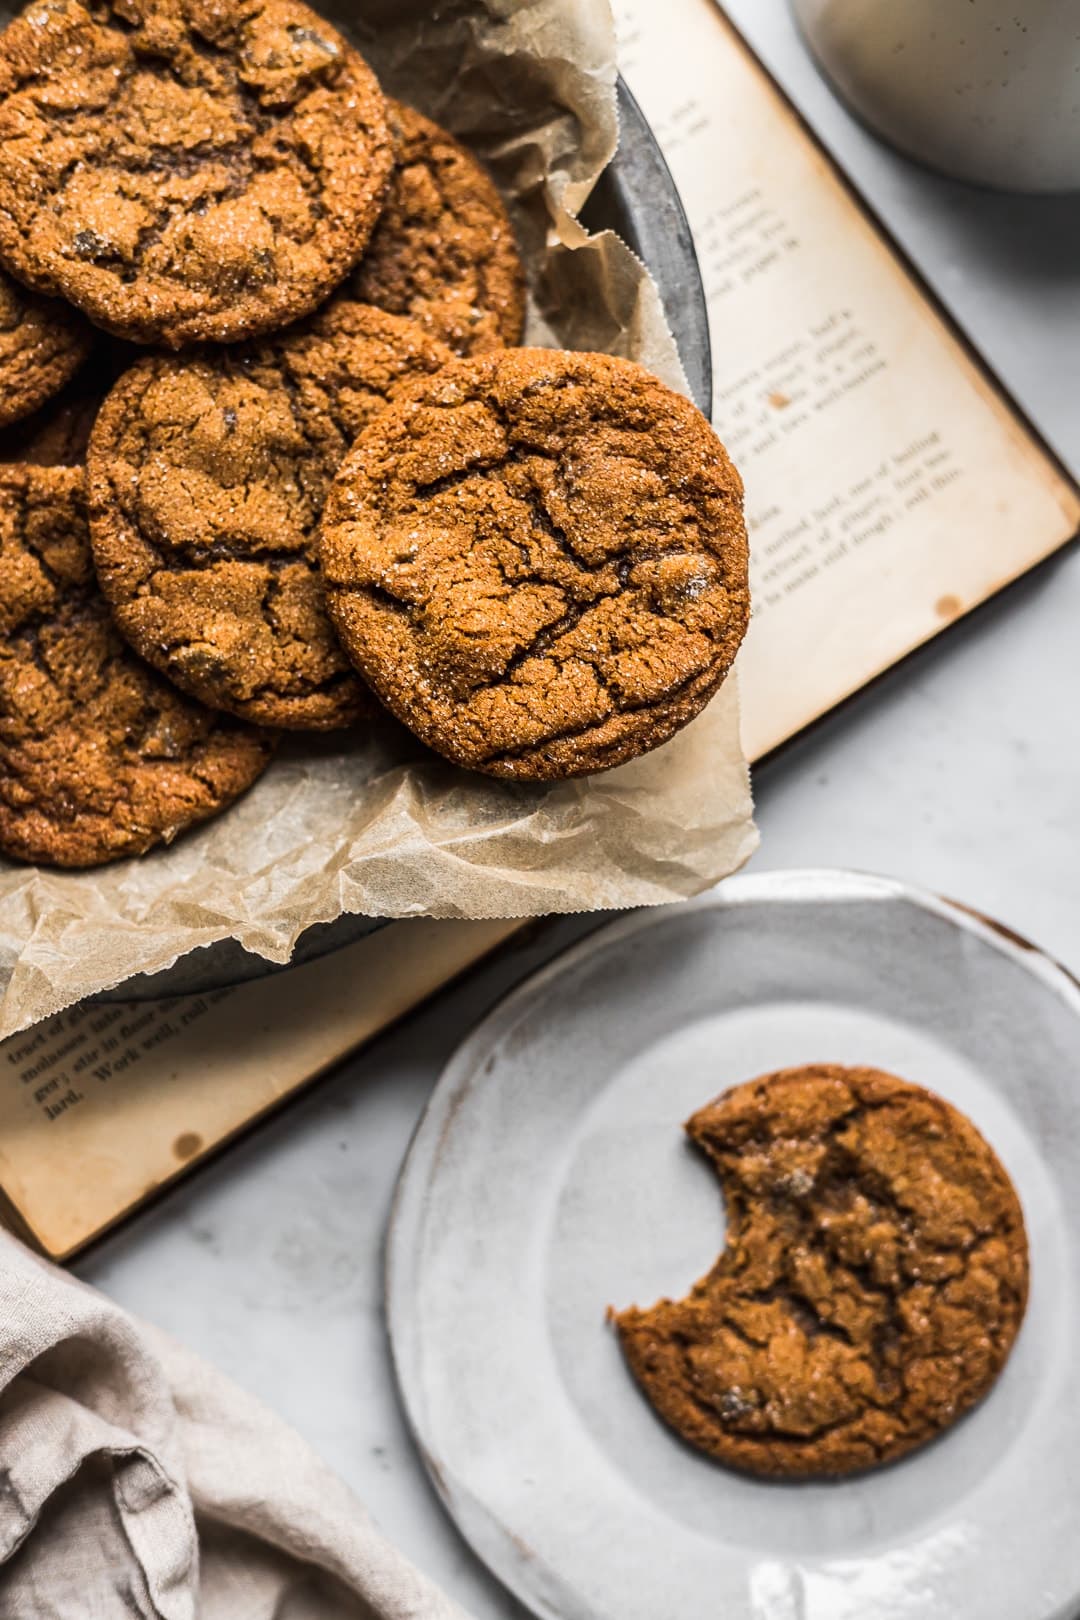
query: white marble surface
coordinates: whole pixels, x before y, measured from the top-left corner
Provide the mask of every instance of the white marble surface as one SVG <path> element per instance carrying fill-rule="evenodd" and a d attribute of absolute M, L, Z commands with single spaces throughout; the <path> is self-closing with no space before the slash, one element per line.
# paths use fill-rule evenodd
<path fill-rule="evenodd" d="M 475 1563 L 440 1512 L 411 1449 L 396 1407 L 380 1312 L 382 1233 L 398 1165 L 419 1110 L 454 1042 L 506 986 L 588 925 L 556 923 L 344 1067 L 300 1103 L 83 1260 L 76 1269 L 125 1305 L 176 1333 L 289 1418 L 353 1485 L 388 1533 L 481 1620 L 521 1613 Z M 1080 685 L 1080 553 L 1075 547 L 856 699 L 757 773 L 762 866 L 841 865 L 893 873 L 966 899 L 1028 933 L 1080 971 L 1080 772 L 1075 708 Z M 923 271 L 1073 470 L 1080 472 L 1080 200 L 1006 200 L 936 179 L 884 151 L 851 122 L 816 75 L 791 25 L 783 0 L 733 0 L 729 8 Z"/>

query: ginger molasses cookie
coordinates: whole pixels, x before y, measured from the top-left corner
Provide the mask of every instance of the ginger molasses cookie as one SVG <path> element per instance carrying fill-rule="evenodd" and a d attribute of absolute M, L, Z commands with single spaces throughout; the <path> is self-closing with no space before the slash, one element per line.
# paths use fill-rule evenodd
<path fill-rule="evenodd" d="M 270 759 L 270 737 L 185 699 L 132 653 L 118 635 L 94 580 L 86 521 L 83 470 L 75 467 L 0 466 L 0 852 L 10 857 L 58 866 L 88 866 L 144 851 L 221 810 L 256 780 Z"/>
<path fill-rule="evenodd" d="M 350 286 L 355 296 L 394 313 L 412 315 L 459 353 L 479 353 L 520 342 L 525 312 L 525 280 L 512 226 L 495 186 L 479 162 L 445 130 L 410 107 L 394 101 L 388 103 L 390 127 L 396 143 L 397 162 L 382 215 Z"/>
<path fill-rule="evenodd" d="M 15 463 L 45 466 L 75 466 L 84 464 L 91 431 L 100 406 L 119 375 L 145 351 L 98 334 L 99 341 L 74 378 L 57 394 L 31 415 L 0 430 L 0 463 Z"/>
<path fill-rule="evenodd" d="M 662 743 L 697 714 L 720 685 L 736 653 L 748 621 L 747 547 L 740 478 L 702 414 L 637 364 L 603 355 L 539 350 L 507 350 L 453 363 L 429 384 L 415 387 L 364 431 L 335 480 L 323 517 L 322 558 L 329 610 L 345 648 L 383 702 L 426 743 L 459 764 L 502 777 L 549 780 L 605 769 Z"/>
<path fill-rule="evenodd" d="M 339 645 L 326 616 L 317 560 L 317 526 L 330 482 L 357 434 L 407 383 L 435 372 L 451 358 L 444 346 L 408 320 L 338 297 L 306 323 L 260 343 L 178 357 L 147 357 L 123 375 L 100 412 L 89 455 L 92 540 L 99 577 L 121 632 L 139 653 L 192 695 L 249 720 L 289 728 L 325 729 L 348 725 L 374 709 L 373 700 Z"/>
<path fill-rule="evenodd" d="M 1028 1251 L 1021 1205 L 1004 1168 L 970 1121 L 938 1096 L 879 1070 L 821 1065 L 782 1071 L 732 1089 L 689 1119 L 687 1133 L 711 1160 L 723 1183 L 728 1219 L 727 1245 L 711 1272 L 684 1298 L 613 1315 L 627 1363 L 657 1411 L 685 1440 L 736 1468 L 767 1476 L 837 1476 L 892 1461 L 939 1434 L 988 1393 L 1009 1355 L 1023 1316 L 1028 1292 Z"/>
<path fill-rule="evenodd" d="M 379 212 L 391 170 L 392 150 L 378 84 L 360 56 L 299 0 L 36 0 L 0 35 L 0 260 L 31 288 L 62 296 L 118 336 L 177 347 L 199 340 L 230 341 L 273 330 L 312 311 L 350 270 L 364 248 Z"/>
<path fill-rule="evenodd" d="M 64 386 L 86 360 L 93 346 L 94 333 L 85 320 L 67 305 L 31 294 L 0 270 L 0 428 L 28 416 Z"/>

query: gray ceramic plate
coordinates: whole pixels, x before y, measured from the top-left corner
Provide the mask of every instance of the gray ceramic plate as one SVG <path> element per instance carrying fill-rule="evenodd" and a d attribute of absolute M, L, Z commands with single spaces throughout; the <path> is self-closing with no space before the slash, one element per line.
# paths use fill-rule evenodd
<path fill-rule="evenodd" d="M 657 282 L 695 403 L 709 415 L 712 395 L 711 355 L 706 304 L 691 232 L 674 183 L 655 138 L 627 87 L 618 81 L 620 140 L 616 156 L 600 179 L 582 216 L 591 230 L 613 228 L 650 268 Z M 289 970 L 352 942 L 384 925 L 381 919 L 347 915 L 309 929 L 299 941 L 291 962 L 280 967 L 227 941 L 189 953 L 165 972 L 133 978 L 97 999 L 123 1001 L 199 993 Z"/>
<path fill-rule="evenodd" d="M 954 905 L 894 882 L 833 871 L 739 876 L 690 905 L 636 915 L 601 930 L 515 990 L 469 1037 L 445 1070 L 417 1132 L 399 1186 L 388 1246 L 388 1321 L 403 1402 L 437 1491 L 479 1557 L 537 1614 L 556 1620 L 869 1620 L 1063 1620 L 1080 1606 L 1080 1414 L 1075 1371 L 1080 1292 L 1080 988 L 1034 948 Z M 1022 1197 L 1032 1249 L 1032 1290 L 1028 1315 L 1005 1373 L 984 1403 L 935 1444 L 880 1472 L 833 1484 L 775 1484 L 739 1477 L 680 1444 L 654 1416 L 625 1370 L 604 1309 L 681 1293 L 710 1266 L 723 1242 L 716 1178 L 685 1143 L 680 1122 L 727 1085 L 776 1068 L 814 1060 L 878 1065 L 929 1086 L 966 1111 L 1001 1156 Z"/>

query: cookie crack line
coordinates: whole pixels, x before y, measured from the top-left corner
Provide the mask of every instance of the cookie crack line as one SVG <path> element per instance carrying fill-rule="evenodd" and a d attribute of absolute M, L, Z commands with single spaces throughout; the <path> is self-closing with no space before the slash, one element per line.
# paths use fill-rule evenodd
<path fill-rule="evenodd" d="M 547 734 L 541 741 L 526 743 L 517 748 L 494 751 L 483 756 L 485 764 L 500 764 L 531 756 L 546 748 L 592 734 L 597 728 L 597 722 L 593 718 L 577 727 Z M 341 595 L 361 595 L 391 612 L 415 622 L 422 622 L 423 610 L 395 596 L 383 585 L 366 582 L 341 588 Z M 514 654 L 501 674 L 487 682 L 478 682 L 470 687 L 470 695 L 500 689 L 532 657 L 542 656 L 536 645 L 547 637 L 567 633 L 560 622 L 539 632 L 533 643 Z M 612 704 L 610 718 L 615 719 L 650 712 L 655 706 L 651 699 L 629 704 L 620 699 L 599 667 L 583 657 L 581 663 L 589 668 L 598 685 L 608 691 Z M 681 682 L 668 688 L 668 696 L 675 699 L 699 685 L 704 678 L 701 671 L 694 671 Z M 602 593 L 592 600 L 585 602 L 569 627 L 574 628 L 592 607 L 616 593 Z M 526 576 L 538 583 L 551 583 L 541 576 Z"/>
<path fill-rule="evenodd" d="M 291 368 L 287 355 L 275 370 L 283 395 L 287 399 L 296 431 L 314 453 L 318 448 L 313 426 L 303 402 L 300 385 Z M 342 458 L 354 437 L 337 413 L 338 406 L 333 386 L 325 385 L 321 399 L 321 412 L 330 422 L 340 439 Z M 317 532 L 320 513 L 315 517 L 311 530 L 313 535 Z"/>
<path fill-rule="evenodd" d="M 831 1436 L 850 1434 L 856 1428 L 851 1419 L 844 1418 L 814 1428 L 807 1434 L 772 1426 L 768 1429 L 769 1441 L 784 1449 L 805 1451 Z M 704 1396 L 694 1390 L 689 1397 L 701 1418 L 711 1425 L 716 1422 L 717 1408 Z M 882 1448 L 871 1439 L 864 1440 L 859 1435 L 859 1439 L 878 1459 L 883 1456 Z M 693 1374 L 692 1365 L 687 1361 L 687 1377 L 692 1380 Z M 752 1438 L 752 1431 L 741 1431 L 745 1438 Z"/>
<path fill-rule="evenodd" d="M 310 569 L 314 566 L 301 545 L 292 550 L 273 547 L 264 550 L 237 546 L 228 546 L 213 542 L 206 545 L 169 541 L 171 556 L 158 547 L 152 547 L 160 561 L 147 578 L 148 584 L 160 574 L 208 571 L 221 564 L 236 564 L 249 565 L 253 568 L 279 571 L 292 565 Z M 141 542 L 151 550 L 151 543 L 140 533 Z"/>
<path fill-rule="evenodd" d="M 581 563 L 580 573 L 591 580 L 612 572 L 616 578 L 609 588 L 600 588 L 584 598 L 575 598 L 564 614 L 539 630 L 532 640 L 513 653 L 498 675 L 470 683 L 469 693 L 476 694 L 503 686 L 532 658 L 541 655 L 560 637 L 576 629 L 587 614 L 603 602 L 613 600 L 632 586 L 630 576 L 637 567 L 651 561 L 691 558 L 705 555 L 680 549 L 660 550 L 654 547 L 644 546 L 624 555 L 613 568 L 609 562 L 593 568 Z M 365 596 L 409 617 L 416 624 L 422 623 L 425 615 L 424 606 L 395 596 L 383 585 L 368 581 L 337 587 L 343 595 Z M 503 573 L 504 584 L 510 588 L 528 584 L 557 588 L 568 594 L 572 586 L 557 583 L 547 574 L 527 570 L 522 572 Z M 637 606 L 659 620 L 667 617 L 653 603 L 639 594 Z M 595 663 L 583 654 L 574 654 L 584 663 L 601 676 Z M 528 543 L 515 541 L 524 561 L 528 560 Z M 715 639 L 707 627 L 700 632 L 711 640 Z"/>
<path fill-rule="evenodd" d="M 488 765 L 502 764 L 531 756 L 542 751 L 593 733 L 597 728 L 597 722 L 591 721 L 579 726 L 545 736 L 541 742 L 523 744 L 518 748 L 505 750 L 486 756 L 485 761 Z M 634 704 L 625 704 L 614 709 L 609 718 L 613 720 L 652 712 L 656 705 L 648 699 Z M 704 680 L 701 672 L 695 672 L 677 685 L 669 687 L 667 697 L 676 701 L 681 695 L 692 690 Z M 608 684 L 594 665 L 589 665 L 599 684 L 603 686 Z"/>
<path fill-rule="evenodd" d="M 770 1441 L 775 1438 L 780 1444 L 808 1448 L 828 1435 L 857 1430 L 857 1424 L 848 1416 L 808 1428 L 807 1432 L 786 1430 L 779 1426 L 770 1425 L 768 1432 Z M 690 1353 L 692 1346 L 683 1334 L 673 1333 L 671 1339 L 682 1356 L 684 1377 L 689 1399 L 700 1415 L 710 1425 L 716 1424 L 718 1416 L 718 1406 L 697 1388 L 697 1374 Z M 729 1318 L 723 1318 L 724 1331 L 730 1331 L 754 1349 L 768 1350 L 769 1340 L 760 1342 L 749 1337 Z M 889 1412 L 895 1402 L 875 1402 L 871 1403 L 877 1411 Z M 881 1447 L 871 1438 L 866 1442 L 875 1453 L 880 1455 Z M 753 1438 L 753 1431 L 735 1429 L 735 1433 L 745 1438 Z"/>
<path fill-rule="evenodd" d="M 425 516 L 430 503 L 442 496 L 495 473 L 505 485 L 502 475 L 517 467 L 527 467 L 536 462 L 544 462 L 555 467 L 557 476 L 563 481 L 565 464 L 573 459 L 573 445 L 558 453 L 546 452 L 531 444 L 511 444 L 508 451 L 474 461 L 455 471 L 416 485 L 401 514 Z M 564 558 L 583 574 L 594 575 L 637 567 L 641 562 L 676 555 L 694 555 L 685 546 L 669 548 L 629 543 L 608 553 L 598 563 L 591 563 L 576 550 L 563 527 L 556 523 L 544 502 L 543 493 L 534 486 L 527 493 L 507 485 L 509 495 L 530 506 L 536 528 L 555 543 Z M 684 525 L 672 525 L 669 533 L 682 535 Z"/>

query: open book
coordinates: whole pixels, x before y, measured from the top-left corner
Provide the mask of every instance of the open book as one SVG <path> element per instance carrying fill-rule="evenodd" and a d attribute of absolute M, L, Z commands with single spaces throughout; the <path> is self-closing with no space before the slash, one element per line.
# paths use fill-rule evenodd
<path fill-rule="evenodd" d="M 739 659 L 744 745 L 753 760 L 780 744 L 1073 537 L 1080 528 L 1080 496 L 899 256 L 714 0 L 615 0 L 622 70 L 663 147 L 693 230 L 707 295 L 714 370 L 713 421 L 745 479 L 752 554 L 753 624 Z"/>
<path fill-rule="evenodd" d="M 1056 549 L 1080 528 L 1080 497 L 879 230 L 788 103 L 711 0 L 619 0 L 619 21 L 625 75 L 661 139 L 694 230 L 708 295 L 714 365 L 714 421 L 745 476 L 751 529 L 755 617 L 739 663 L 747 753 L 756 759 L 823 714 L 923 641 Z M 327 961 L 212 997 L 154 1004 L 79 1007 L 0 1045 L 0 1181 L 8 1219 L 55 1256 L 70 1253 L 514 932 L 514 923 L 395 923 Z"/>

